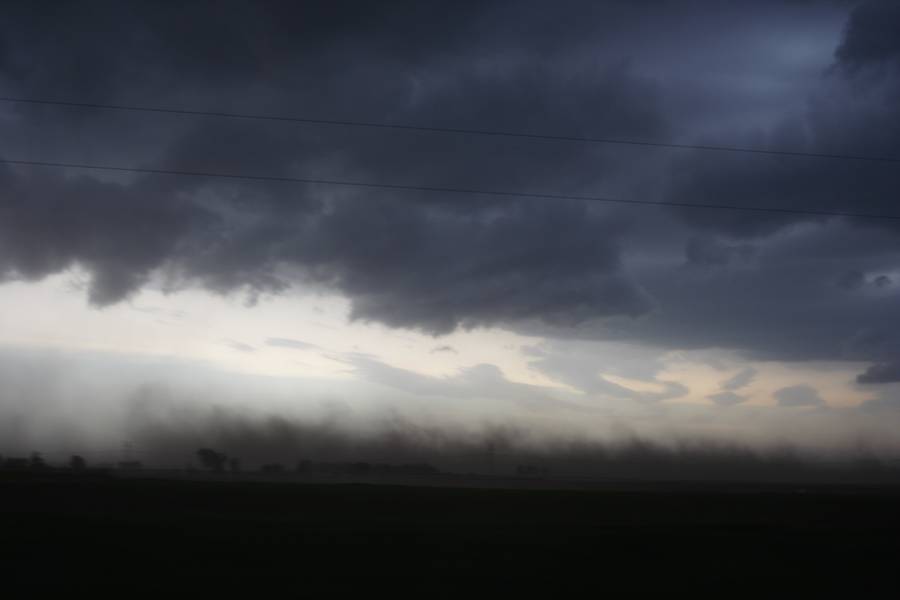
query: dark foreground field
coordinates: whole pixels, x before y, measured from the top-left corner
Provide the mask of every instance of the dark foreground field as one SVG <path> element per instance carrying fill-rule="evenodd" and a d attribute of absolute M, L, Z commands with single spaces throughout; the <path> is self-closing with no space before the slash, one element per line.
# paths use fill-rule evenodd
<path fill-rule="evenodd" d="M 307 591 L 373 590 L 388 587 L 432 592 L 506 590 L 554 590 L 562 596 L 654 590 L 669 593 L 700 590 L 733 593 L 762 588 L 769 591 L 839 589 L 863 598 L 894 592 L 899 588 L 900 491 L 895 489 L 696 486 L 622 487 L 584 491 L 520 490 L 221 482 L 126 480 L 98 477 L 0 477 L 3 583 L 40 587 L 50 584 L 123 594 L 148 590 L 176 596 L 188 590 L 256 589 L 279 590 L 288 596 L 302 596 Z"/>

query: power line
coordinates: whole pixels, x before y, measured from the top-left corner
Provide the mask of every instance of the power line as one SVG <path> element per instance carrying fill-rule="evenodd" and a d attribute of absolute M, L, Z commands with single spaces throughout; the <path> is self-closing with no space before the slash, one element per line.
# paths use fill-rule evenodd
<path fill-rule="evenodd" d="M 195 110 L 189 109 L 61 101 L 28 98 L 0 97 L 0 102 L 106 110 L 168 114 L 299 123 L 322 125 L 403 130 L 424 132 L 516 138 L 552 141 L 562 141 L 601 144 L 727 152 L 778 156 L 894 163 L 900 163 L 900 157 L 810 152 L 730 146 L 673 143 L 610 138 L 557 135 L 521 132 L 413 125 L 366 121 L 319 119 L 299 117 Z"/>
<path fill-rule="evenodd" d="M 11 159 L 0 159 L 0 164 L 122 172 L 179 176 L 201 177 L 270 182 L 295 183 L 434 193 L 444 193 L 552 200 L 567 200 L 636 205 L 641 205 L 741 211 L 835 217 L 890 220 L 900 220 L 900 215 L 861 213 L 770 207 L 757 207 L 721 204 L 624 199 L 598 196 L 588 196 L 477 189 L 411 185 L 355 181 L 255 175 L 235 173 L 223 173 L 85 164 Z"/>

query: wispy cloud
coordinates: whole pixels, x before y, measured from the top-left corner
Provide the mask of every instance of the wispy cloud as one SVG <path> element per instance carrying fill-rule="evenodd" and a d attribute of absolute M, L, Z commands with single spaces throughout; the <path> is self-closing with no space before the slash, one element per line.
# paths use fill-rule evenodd
<path fill-rule="evenodd" d="M 313 350 L 320 349 L 320 347 L 314 344 L 295 339 L 287 338 L 268 338 L 265 343 L 267 346 L 300 350 Z"/>

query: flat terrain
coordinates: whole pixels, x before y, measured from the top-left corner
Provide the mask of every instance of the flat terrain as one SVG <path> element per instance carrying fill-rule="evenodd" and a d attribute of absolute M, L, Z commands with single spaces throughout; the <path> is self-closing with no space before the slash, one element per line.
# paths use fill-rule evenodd
<path fill-rule="evenodd" d="M 282 483 L 119 479 L 102 476 L 40 476 L 0 474 L 0 529 L 3 539 L 1 555 L 5 580 L 39 586 L 51 581 L 92 588 L 130 586 L 163 590 L 243 585 L 268 586 L 286 591 L 368 589 L 385 585 L 441 591 L 491 580 L 506 590 L 550 587 L 562 593 L 655 590 L 671 592 L 707 590 L 735 592 L 747 589 L 843 589 L 865 595 L 900 587 L 900 490 L 891 488 L 693 485 L 623 486 L 589 490 L 482 489 L 345 484 L 326 485 Z"/>

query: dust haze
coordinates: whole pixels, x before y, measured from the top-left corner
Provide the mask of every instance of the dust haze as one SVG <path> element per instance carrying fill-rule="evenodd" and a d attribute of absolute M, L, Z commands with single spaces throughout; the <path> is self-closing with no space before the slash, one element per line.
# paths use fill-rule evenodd
<path fill-rule="evenodd" d="M 421 411 L 422 398 L 406 398 L 375 387 L 343 397 L 336 383 L 237 375 L 198 365 L 134 362 L 97 356 L 75 360 L 68 356 L 37 354 L 6 356 L 0 364 L 6 384 L 0 395 L 0 453 L 8 457 L 40 453 L 49 463 L 64 463 L 72 453 L 86 457 L 90 464 L 113 466 L 126 459 L 140 461 L 145 468 L 173 469 L 198 468 L 196 450 L 209 447 L 238 460 L 247 472 L 275 463 L 289 473 L 305 460 L 317 463 L 361 463 L 399 465 L 428 465 L 445 472 L 508 476 L 526 469 L 557 479 L 575 479 L 896 482 L 900 455 L 892 435 L 893 412 L 856 408 L 702 405 L 579 406 L 499 412 L 463 410 L 453 401 L 429 399 L 431 411 Z"/>

